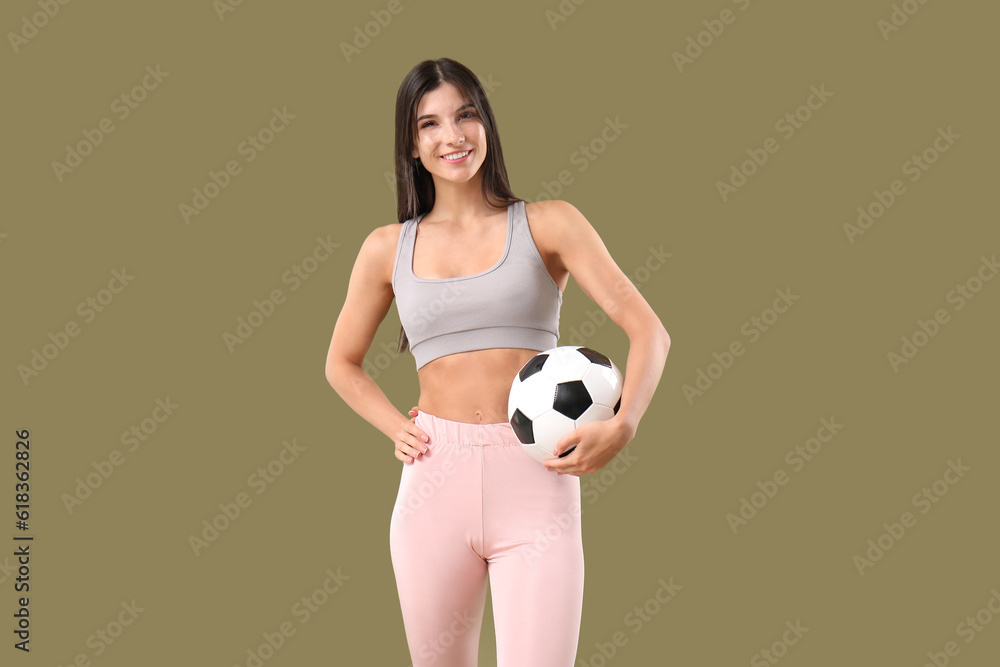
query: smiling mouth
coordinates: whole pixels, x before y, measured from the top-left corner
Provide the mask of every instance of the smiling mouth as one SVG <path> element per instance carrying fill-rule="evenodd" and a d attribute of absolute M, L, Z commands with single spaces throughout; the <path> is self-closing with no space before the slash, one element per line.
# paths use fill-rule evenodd
<path fill-rule="evenodd" d="M 467 156 L 471 152 L 471 148 L 470 150 L 462 151 L 443 156 L 441 158 L 449 161 L 453 161 L 461 159 Z"/>

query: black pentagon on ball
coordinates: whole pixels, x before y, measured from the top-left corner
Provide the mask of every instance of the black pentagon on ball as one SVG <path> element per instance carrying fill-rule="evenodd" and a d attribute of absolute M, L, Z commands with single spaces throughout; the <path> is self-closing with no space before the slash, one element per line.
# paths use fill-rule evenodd
<path fill-rule="evenodd" d="M 546 354 L 538 354 L 527 362 L 526 362 L 519 372 L 518 376 L 523 383 L 527 378 L 540 371 L 543 365 L 550 355 Z"/>
<path fill-rule="evenodd" d="M 523 444 L 534 444 L 533 428 L 531 420 L 524 415 L 519 409 L 515 409 L 514 413 L 510 421 L 512 429 L 519 441 Z"/>
<path fill-rule="evenodd" d="M 613 409 L 613 413 L 616 415 L 621 405 L 621 399 L 620 396 L 616 404 Z"/>
<path fill-rule="evenodd" d="M 584 347 L 580 347 L 577 351 L 581 354 L 589 359 L 592 363 L 610 368 L 612 367 L 612 363 L 608 357 L 592 349 Z"/>
<path fill-rule="evenodd" d="M 559 413 L 571 419 L 577 419 L 593 404 L 593 400 L 583 381 L 576 380 L 556 384 L 553 408 Z"/>

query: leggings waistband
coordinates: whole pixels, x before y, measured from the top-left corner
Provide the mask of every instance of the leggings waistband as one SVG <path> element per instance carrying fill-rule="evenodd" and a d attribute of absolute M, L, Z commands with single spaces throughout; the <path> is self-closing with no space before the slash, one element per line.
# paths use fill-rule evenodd
<path fill-rule="evenodd" d="M 413 422 L 429 434 L 430 440 L 429 444 L 432 448 L 435 443 L 446 444 L 480 446 L 498 446 L 521 445 L 509 422 L 490 423 L 484 424 L 463 422 L 445 419 L 419 409 Z"/>

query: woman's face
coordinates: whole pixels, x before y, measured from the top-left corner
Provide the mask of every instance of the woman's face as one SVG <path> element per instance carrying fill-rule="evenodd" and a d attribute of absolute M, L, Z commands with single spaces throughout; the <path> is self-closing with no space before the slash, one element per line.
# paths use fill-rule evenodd
<path fill-rule="evenodd" d="M 437 88 L 425 94 L 417 106 L 416 145 L 411 157 L 419 157 L 423 165 L 436 178 L 456 182 L 466 182 L 473 178 L 478 172 L 485 159 L 487 150 L 485 132 L 477 112 L 469 100 L 465 99 L 454 85 L 444 82 Z M 471 151 L 467 156 L 454 162 L 442 156 Z"/>

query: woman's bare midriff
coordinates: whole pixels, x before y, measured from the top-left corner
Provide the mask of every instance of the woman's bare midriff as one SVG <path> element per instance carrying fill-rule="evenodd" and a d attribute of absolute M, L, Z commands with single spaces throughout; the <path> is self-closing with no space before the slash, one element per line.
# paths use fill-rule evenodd
<path fill-rule="evenodd" d="M 509 394 L 515 376 L 524 364 L 539 351 L 519 348 L 494 348 L 446 355 L 429 362 L 418 371 L 420 394 L 417 405 L 418 409 L 444 419 L 475 424 L 491 424 L 508 422 L 507 409 Z"/>

